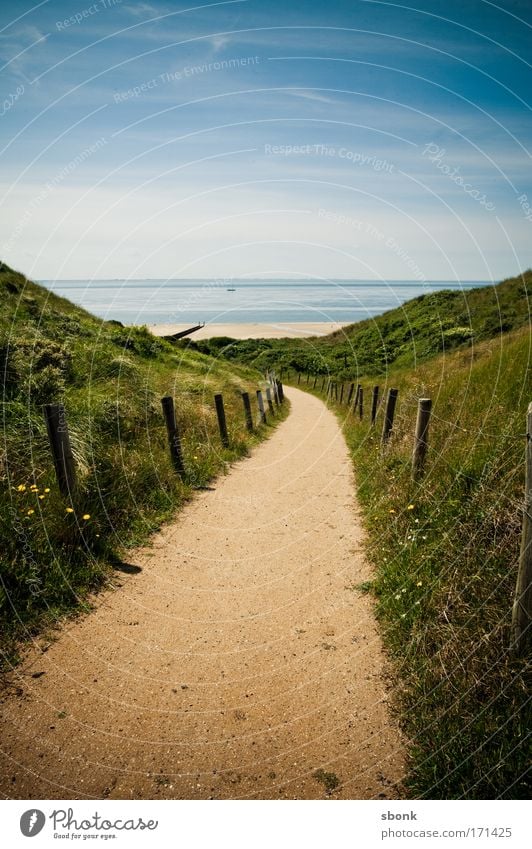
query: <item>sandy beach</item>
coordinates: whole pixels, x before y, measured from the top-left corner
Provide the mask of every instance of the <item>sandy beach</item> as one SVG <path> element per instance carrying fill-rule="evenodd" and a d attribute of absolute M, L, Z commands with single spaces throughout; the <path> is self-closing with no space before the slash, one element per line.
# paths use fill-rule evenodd
<path fill-rule="evenodd" d="M 260 338 L 291 338 L 315 336 L 324 336 L 347 325 L 347 323 L 305 322 L 296 322 L 292 323 L 281 323 L 221 324 L 211 323 L 206 325 L 201 329 L 194 332 L 190 337 L 197 340 L 211 338 L 217 336 L 226 336 L 237 339 Z M 156 324 L 147 326 L 155 336 L 164 336 L 173 334 L 186 329 L 192 325 L 182 324 Z"/>

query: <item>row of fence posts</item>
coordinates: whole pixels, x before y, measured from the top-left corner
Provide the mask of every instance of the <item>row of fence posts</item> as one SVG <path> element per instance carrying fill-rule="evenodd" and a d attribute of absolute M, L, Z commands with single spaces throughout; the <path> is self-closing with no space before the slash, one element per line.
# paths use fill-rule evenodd
<path fill-rule="evenodd" d="M 527 412 L 525 474 L 525 486 L 520 553 L 516 588 L 512 612 L 512 647 L 516 654 L 523 654 L 532 640 L 532 402 Z M 418 480 L 424 473 L 429 441 L 429 428 L 433 401 L 429 398 L 419 398 L 418 403 L 412 458 L 412 475 Z M 388 443 L 392 434 L 398 396 L 398 389 L 390 388 L 386 396 L 381 442 L 384 447 Z M 362 420 L 364 412 L 364 391 L 363 386 L 350 383 L 346 403 L 349 408 L 353 400 L 352 412 Z M 343 403 L 345 388 L 342 382 L 338 397 L 338 383 L 322 377 L 321 390 L 325 390 L 328 399 Z M 370 420 L 371 426 L 375 425 L 379 406 L 382 401 L 379 386 L 373 386 Z M 319 377 L 315 374 L 311 388 L 316 388 Z M 306 373 L 306 385 L 310 386 L 311 376 Z M 301 385 L 301 372 L 297 376 L 297 384 Z"/>
<path fill-rule="evenodd" d="M 60 493 L 66 497 L 72 496 L 76 487 L 76 468 L 69 435 L 65 409 L 62 404 L 46 404 L 44 408 L 44 414 L 55 472 Z M 166 429 L 171 461 L 176 472 L 181 476 L 185 473 L 185 468 L 181 440 L 173 397 L 167 395 L 161 399 L 161 403 Z M 280 406 L 285 398 L 282 383 L 272 374 L 267 375 L 268 385 L 265 391 L 269 414 L 273 417 L 275 413 L 274 400 L 276 406 Z M 220 392 L 213 396 L 222 447 L 229 447 L 230 443 L 223 397 Z M 241 392 L 246 429 L 253 434 L 254 427 L 250 396 L 248 392 Z M 262 389 L 257 389 L 256 394 L 259 425 L 267 424 L 267 420 Z"/>
<path fill-rule="evenodd" d="M 512 644 L 517 653 L 523 653 L 532 636 L 532 402 L 527 411 L 525 486 L 521 543 L 517 582 L 512 614 Z M 76 469 L 69 435 L 64 406 L 60 404 L 49 404 L 44 406 L 44 413 L 58 486 L 62 495 L 68 497 L 73 494 L 76 486 Z M 417 477 L 423 474 L 428 445 L 428 435 L 432 404 L 431 399 L 423 398 L 418 401 L 412 464 L 413 475 Z M 185 470 L 179 430 L 177 424 L 173 397 L 165 396 L 161 401 L 172 463 L 177 473 L 181 476 Z M 398 395 L 398 389 L 388 389 L 381 439 L 383 446 L 389 441 L 392 431 Z M 283 383 L 272 373 L 267 373 L 266 398 L 270 415 L 274 415 L 274 402 L 279 407 L 284 399 Z M 230 445 L 222 393 L 216 393 L 215 405 L 222 445 L 226 447 Z M 358 383 L 355 395 L 355 384 L 351 382 L 347 396 L 347 406 L 351 404 L 354 395 L 353 410 L 363 419 L 363 387 Z M 249 393 L 243 391 L 242 398 L 247 431 L 253 432 L 254 426 Z M 372 391 L 371 426 L 375 425 L 380 400 L 380 386 L 374 386 Z M 267 420 L 262 389 L 256 391 L 259 424 L 266 424 Z M 342 383 L 339 400 L 337 384 L 334 384 L 334 398 L 342 404 L 344 396 L 344 386 Z M 301 372 L 296 382 L 301 383 Z M 312 386 L 316 387 L 317 375 Z M 311 377 L 307 374 L 307 385 Z M 330 384 L 326 390 L 330 395 Z"/>
<path fill-rule="evenodd" d="M 421 477 L 424 472 L 428 446 L 429 425 L 432 407 L 432 401 L 428 398 L 421 398 L 418 402 L 418 407 L 412 459 L 412 469 L 414 477 Z M 392 433 L 398 396 L 398 389 L 390 388 L 386 396 L 381 441 L 383 447 L 389 442 Z M 352 411 L 362 421 L 364 417 L 364 386 L 352 382 L 347 392 L 346 404 Z M 340 384 L 340 393 L 338 389 L 338 383 L 323 377 L 319 389 L 326 392 L 327 399 L 343 404 L 346 391 L 344 383 Z M 380 386 L 376 385 L 372 388 L 370 415 L 370 421 L 372 428 L 376 423 L 379 407 L 383 401 Z M 316 374 L 311 387 L 315 388 L 319 378 Z M 301 373 L 298 373 L 297 384 L 301 384 Z M 310 377 L 307 373 L 307 386 L 310 382 Z"/>

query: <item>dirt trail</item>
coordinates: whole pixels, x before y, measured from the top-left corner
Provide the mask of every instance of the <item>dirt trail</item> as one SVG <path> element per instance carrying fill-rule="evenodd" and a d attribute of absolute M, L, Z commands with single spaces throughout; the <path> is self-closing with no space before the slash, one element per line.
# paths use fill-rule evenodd
<path fill-rule="evenodd" d="M 154 540 L 152 546 L 133 553 L 128 560 L 143 571 L 121 578 L 122 588 L 99 596 L 96 611 L 67 625 L 45 653 L 35 647 L 13 675 L 3 699 L 0 768 L 0 790 L 6 798 L 323 798 L 329 789 L 335 798 L 396 798 L 405 756 L 401 736 L 389 716 L 381 647 L 369 599 L 355 587 L 371 576 L 361 548 L 363 534 L 357 514 L 350 459 L 336 420 L 317 398 L 290 388 L 291 414 L 270 438 L 214 485 L 216 490 L 201 493 Z"/>

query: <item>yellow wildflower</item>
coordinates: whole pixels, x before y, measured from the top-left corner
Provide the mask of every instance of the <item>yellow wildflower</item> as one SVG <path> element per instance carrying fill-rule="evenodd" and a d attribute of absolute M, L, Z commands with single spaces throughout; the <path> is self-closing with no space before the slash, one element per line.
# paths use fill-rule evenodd
<path fill-rule="evenodd" d="M 389 511 L 390 514 L 394 514 L 396 513 L 395 509 L 391 508 Z"/>
<path fill-rule="evenodd" d="M 67 513 L 74 513 L 74 509 L 70 507 L 67 507 L 66 510 Z"/>
<path fill-rule="evenodd" d="M 407 508 L 409 510 L 413 510 L 415 509 L 415 505 L 413 504 L 409 504 Z"/>
<path fill-rule="evenodd" d="M 26 491 L 26 486 L 23 484 L 19 484 L 17 488 L 17 491 L 22 492 Z"/>
<path fill-rule="evenodd" d="M 42 500 L 46 497 L 44 496 L 46 495 L 42 494 L 37 497 L 41 500 Z"/>
<path fill-rule="evenodd" d="M 27 512 L 27 514 L 28 516 L 34 514 L 35 511 L 33 509 L 29 509 Z"/>
<path fill-rule="evenodd" d="M 46 493 L 49 493 L 50 491 L 50 487 L 49 489 L 48 487 L 44 489 L 45 494 Z"/>
<path fill-rule="evenodd" d="M 88 514 L 84 514 L 82 518 L 86 521 L 90 519 L 91 518 L 90 514 L 86 513 Z"/>
<path fill-rule="evenodd" d="M 416 585 L 416 586 L 420 587 L 418 586 L 422 586 L 422 582 L 421 580 L 417 582 Z"/>

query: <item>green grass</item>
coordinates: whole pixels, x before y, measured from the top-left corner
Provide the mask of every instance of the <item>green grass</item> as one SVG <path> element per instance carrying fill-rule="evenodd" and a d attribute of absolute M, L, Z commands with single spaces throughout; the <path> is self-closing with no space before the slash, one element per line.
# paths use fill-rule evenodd
<path fill-rule="evenodd" d="M 360 498 L 368 534 L 368 554 L 375 568 L 375 579 L 353 590 L 373 593 L 384 639 L 395 670 L 395 698 L 410 745 L 408 792 L 415 798 L 529 798 L 530 708 L 525 678 L 527 662 L 512 655 L 510 625 L 520 541 L 524 472 L 526 409 L 532 398 L 530 330 L 525 327 L 470 348 L 435 357 L 414 368 L 393 368 L 380 386 L 400 389 L 392 439 L 385 451 L 381 449 L 382 408 L 375 428 L 368 423 L 368 399 L 375 381 L 362 379 L 366 408 L 364 421 L 337 404 L 332 405 L 341 419 L 354 464 Z M 425 476 L 419 481 L 412 480 L 411 456 L 418 398 L 431 397 L 434 403 Z"/>
<path fill-rule="evenodd" d="M 315 780 L 322 784 L 327 795 L 331 795 L 340 785 L 340 781 L 336 774 L 332 772 L 327 772 L 320 768 L 314 772 L 314 776 Z"/>
<path fill-rule="evenodd" d="M 314 374 L 329 374 L 343 380 L 354 379 L 361 375 L 385 375 L 391 366 L 413 367 L 441 353 L 472 346 L 528 324 L 530 320 L 530 293 L 532 289 L 532 270 L 522 275 L 502 282 L 497 285 L 462 291 L 443 291 L 422 295 L 386 313 L 346 327 L 328 336 L 303 339 L 253 340 L 212 339 L 197 343 L 198 349 L 265 369 L 272 366 Z"/>
<path fill-rule="evenodd" d="M 174 346 L 151 335 L 145 328 L 131 329 L 98 319 L 65 300 L 57 297 L 5 266 L 0 264 L 0 363 L 3 391 L 3 405 L 0 510 L 0 641 L 7 663 L 15 660 L 17 641 L 54 621 L 64 612 L 82 608 L 89 593 L 104 583 L 126 548 L 144 541 L 190 497 L 196 488 L 205 486 L 270 431 L 264 425 L 250 437 L 245 427 L 240 391 L 256 392 L 258 373 L 250 368 L 189 350 L 186 342 Z M 41 407 L 46 402 L 64 403 L 77 470 L 78 486 L 71 504 L 59 496 Z M 170 462 L 160 398 L 168 393 L 174 396 L 186 467 L 184 479 L 180 480 Z M 221 448 L 213 400 L 216 391 L 223 392 L 230 439 L 230 447 Z"/>

